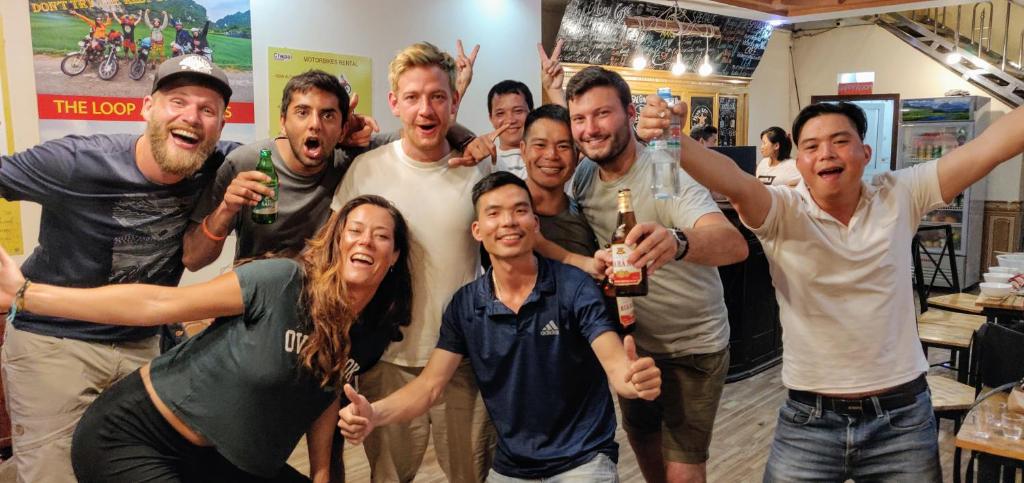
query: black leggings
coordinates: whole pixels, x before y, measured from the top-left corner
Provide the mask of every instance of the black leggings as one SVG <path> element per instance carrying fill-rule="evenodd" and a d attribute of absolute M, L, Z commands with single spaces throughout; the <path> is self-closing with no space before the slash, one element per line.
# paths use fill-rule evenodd
<path fill-rule="evenodd" d="M 178 433 L 158 411 L 150 399 L 143 383 L 140 373 L 136 371 L 103 392 L 86 411 L 75 431 L 72 444 L 72 463 L 76 477 L 83 483 L 99 482 L 110 483 L 170 482 L 309 482 L 309 479 L 287 465 L 273 478 L 261 478 L 242 471 L 224 458 L 213 448 L 193 445 Z"/>

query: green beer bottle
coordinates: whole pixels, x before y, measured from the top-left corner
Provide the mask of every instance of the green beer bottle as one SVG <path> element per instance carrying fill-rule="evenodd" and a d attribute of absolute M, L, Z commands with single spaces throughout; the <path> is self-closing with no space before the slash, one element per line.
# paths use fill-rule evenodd
<path fill-rule="evenodd" d="M 264 184 L 273 190 L 274 194 L 272 197 L 263 197 L 252 210 L 252 219 L 254 223 L 261 224 L 271 224 L 275 222 L 278 209 L 278 202 L 279 188 L 278 177 L 272 161 L 271 150 L 262 148 L 256 170 L 267 175 L 271 179 Z"/>

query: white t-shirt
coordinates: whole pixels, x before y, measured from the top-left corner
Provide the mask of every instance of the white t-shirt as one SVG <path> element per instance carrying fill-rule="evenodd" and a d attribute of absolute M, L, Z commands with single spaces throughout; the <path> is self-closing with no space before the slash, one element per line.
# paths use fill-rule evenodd
<path fill-rule="evenodd" d="M 787 388 L 830 394 L 854 393 L 881 390 L 913 380 L 929 368 L 918 338 L 910 269 L 912 265 L 911 242 L 923 214 L 943 204 L 935 161 L 873 177 L 871 184 L 862 183 L 861 199 L 847 227 L 823 210 L 814 201 L 803 182 L 794 189 L 777 186 L 769 187 L 773 203 L 762 226 L 751 230 L 760 238 L 768 259 L 780 309 L 784 345 L 782 379 Z"/>
<path fill-rule="evenodd" d="M 791 158 L 781 161 L 775 166 L 770 166 L 770 158 L 765 157 L 759 162 L 756 168 L 756 175 L 759 180 L 768 185 L 781 186 L 794 186 L 802 180 L 801 176 L 796 166 L 796 161 Z"/>
<path fill-rule="evenodd" d="M 501 150 L 500 147 L 497 151 L 497 158 L 494 168 L 497 171 L 505 171 L 513 173 L 518 177 L 525 180 L 527 177 L 527 171 L 519 148 L 515 148 L 507 150 Z"/>
<path fill-rule="evenodd" d="M 480 273 L 480 251 L 478 242 L 471 235 L 470 226 L 475 217 L 471 194 L 472 186 L 490 171 L 490 163 L 480 163 L 475 167 L 450 168 L 447 163 L 449 156 L 433 163 L 419 162 L 407 156 L 400 140 L 357 156 L 336 192 L 331 208 L 336 211 L 352 198 L 364 194 L 379 195 L 391 201 L 403 215 L 410 229 L 413 301 L 411 325 L 401 328 L 405 339 L 391 344 L 382 357 L 384 361 L 407 367 L 424 367 L 437 342 L 442 313 L 456 290 L 475 279 Z"/>

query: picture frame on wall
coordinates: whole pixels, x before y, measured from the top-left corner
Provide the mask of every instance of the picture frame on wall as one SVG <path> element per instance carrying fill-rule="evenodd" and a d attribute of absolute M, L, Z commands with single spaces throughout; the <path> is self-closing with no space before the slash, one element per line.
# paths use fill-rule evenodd
<path fill-rule="evenodd" d="M 708 125 L 714 125 L 715 121 L 714 111 L 715 97 L 693 96 L 690 101 L 689 123 L 691 130 L 697 126 Z"/>
<path fill-rule="evenodd" d="M 718 113 L 717 117 L 718 121 L 717 125 L 718 129 L 718 142 L 719 146 L 737 146 L 737 110 L 739 103 L 739 99 L 735 96 L 720 95 L 718 98 Z"/>

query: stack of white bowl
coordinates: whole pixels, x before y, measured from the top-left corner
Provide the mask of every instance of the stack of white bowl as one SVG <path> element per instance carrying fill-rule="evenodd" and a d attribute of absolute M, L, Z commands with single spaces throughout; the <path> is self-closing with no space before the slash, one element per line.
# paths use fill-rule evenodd
<path fill-rule="evenodd" d="M 983 275 L 985 282 L 979 284 L 982 294 L 989 297 L 1005 297 L 1011 293 L 1012 286 L 1008 281 L 1016 275 L 1024 273 L 1024 253 L 1012 253 L 997 255 L 999 267 L 990 267 L 988 272 Z"/>

